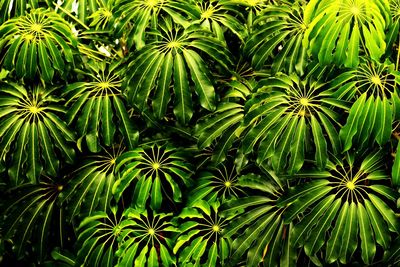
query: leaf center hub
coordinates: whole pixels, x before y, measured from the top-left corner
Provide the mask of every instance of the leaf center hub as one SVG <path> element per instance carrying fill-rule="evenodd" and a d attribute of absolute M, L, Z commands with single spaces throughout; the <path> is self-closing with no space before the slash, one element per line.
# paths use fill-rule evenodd
<path fill-rule="evenodd" d="M 41 33 L 42 31 L 43 26 L 41 24 L 35 23 L 33 24 L 32 24 L 30 28 L 33 32 L 37 33 Z"/>
<path fill-rule="evenodd" d="M 36 114 L 40 112 L 42 110 L 36 106 L 29 106 L 28 110 L 29 108 L 29 110 L 32 114 Z"/>
<path fill-rule="evenodd" d="M 172 41 L 167 44 L 167 48 L 178 48 L 182 45 L 178 42 L 176 41 Z"/>
<path fill-rule="evenodd" d="M 376 85 L 381 85 L 381 80 L 379 76 L 375 75 L 371 77 L 371 82 L 375 84 Z"/>
<path fill-rule="evenodd" d="M 158 3 L 158 0 L 148 0 L 147 2 L 147 6 L 151 7 L 155 7 Z"/>
<path fill-rule="evenodd" d="M 208 9 L 202 13 L 201 18 L 206 19 L 210 18 L 213 14 L 214 12 L 214 10 L 212 9 Z"/>
<path fill-rule="evenodd" d="M 161 166 L 158 162 L 154 162 L 153 164 L 152 162 L 152 167 L 154 170 L 158 170 Z"/>
<path fill-rule="evenodd" d="M 216 224 L 212 226 L 212 230 L 215 232 L 219 232 L 220 230 L 220 226 Z"/>
<path fill-rule="evenodd" d="M 308 106 L 309 104 L 309 100 L 308 99 L 303 97 L 304 98 L 300 98 L 299 103 L 300 101 L 300 104 L 304 106 Z"/>
<path fill-rule="evenodd" d="M 348 183 L 347 181 L 346 187 L 351 190 L 354 190 L 355 189 L 355 185 L 353 181 L 349 181 Z"/>
<path fill-rule="evenodd" d="M 110 83 L 108 82 L 101 82 L 97 85 L 102 89 L 107 89 L 111 87 Z"/>
<path fill-rule="evenodd" d="M 354 5 L 354 7 L 353 5 L 350 9 L 350 11 L 354 16 L 358 16 L 360 14 L 360 10 L 359 7 L 358 7 Z"/>
<path fill-rule="evenodd" d="M 253 7 L 258 5 L 260 1 L 261 0 L 247 0 L 248 5 L 252 6 Z"/>

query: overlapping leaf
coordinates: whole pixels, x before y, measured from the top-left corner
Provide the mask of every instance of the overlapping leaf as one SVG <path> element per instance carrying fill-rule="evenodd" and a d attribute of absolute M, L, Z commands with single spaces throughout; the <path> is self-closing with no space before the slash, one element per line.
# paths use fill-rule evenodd
<path fill-rule="evenodd" d="M 32 79 L 37 76 L 48 82 L 52 81 L 55 73 L 63 75 L 66 68 L 66 64 L 74 62 L 73 52 L 77 44 L 77 39 L 67 22 L 63 18 L 53 11 L 41 8 L 34 9 L 25 15 L 13 18 L 8 20 L 0 26 L 0 50 L 4 51 L 4 56 L 0 64 L 9 70 L 15 70 L 16 77 L 26 77 Z"/>
<path fill-rule="evenodd" d="M 385 53 L 386 47 L 385 32 L 390 24 L 389 2 L 385 0 L 326 0 L 322 1 L 312 0 L 307 5 L 305 13 L 305 17 L 312 21 L 308 28 L 306 36 L 305 43 L 310 43 L 312 54 L 315 55 L 322 64 L 333 63 L 347 67 L 357 67 L 360 55 L 366 54 L 374 60 L 379 61 L 381 56 Z"/>
<path fill-rule="evenodd" d="M 178 11 L 176 12 L 183 11 L 190 18 L 193 24 L 200 24 L 204 28 L 214 33 L 217 38 L 225 43 L 225 38 L 224 33 L 228 30 L 237 36 L 242 42 L 247 35 L 246 28 L 243 26 L 244 18 L 241 13 L 240 5 L 230 0 L 212 0 L 208 1 L 200 0 L 192 0 L 188 1 L 180 0 L 175 0 L 173 4 L 171 4 L 171 9 Z"/>
<path fill-rule="evenodd" d="M 178 216 L 180 226 L 179 228 L 180 234 L 176 241 L 173 251 L 174 253 L 179 255 L 178 261 L 181 266 L 212 266 L 225 265 L 229 260 L 230 240 L 224 237 L 223 234 L 224 229 L 227 224 L 227 220 L 219 217 L 218 212 L 219 203 L 215 202 L 207 202 L 203 200 L 199 200 L 192 205 L 184 208 Z"/>
<path fill-rule="evenodd" d="M 343 146 L 343 151 L 347 151 L 356 144 L 359 150 L 369 147 L 371 142 L 376 142 L 381 146 L 388 142 L 391 134 L 392 124 L 397 115 L 397 107 L 399 100 L 398 96 L 400 92 L 396 85 L 400 81 L 400 77 L 398 72 L 394 70 L 394 65 L 376 63 L 367 61 L 359 65 L 357 69 L 347 71 L 341 74 L 334 79 L 330 86 L 335 92 L 333 96 L 338 99 L 355 99 L 348 116 L 346 124 L 340 131 L 340 136 Z"/>
<path fill-rule="evenodd" d="M 75 152 L 72 142 L 76 140 L 74 133 L 59 116 L 65 114 L 65 108 L 57 102 L 61 101 L 55 95 L 56 88 L 49 88 L 45 91 L 44 87 L 38 86 L 28 87 L 29 91 L 24 87 L 13 83 L 0 83 L 0 116 L 1 120 L 0 125 L 0 147 L 2 148 L 0 156 L 0 165 L 3 170 L 8 166 L 8 173 L 12 184 L 17 185 L 27 180 L 35 184 L 42 172 L 53 177 L 57 175 L 60 163 L 60 154 L 66 163 L 72 164 L 74 162 Z"/>
<path fill-rule="evenodd" d="M 211 158 L 214 162 L 219 163 L 225 159 L 228 151 L 232 147 L 233 143 L 237 140 L 241 133 L 244 129 L 242 125 L 244 114 L 244 104 L 253 89 L 255 82 L 253 81 L 249 81 L 240 77 L 237 80 L 236 76 L 232 76 L 235 78 L 222 85 L 228 89 L 221 99 L 219 104 L 214 112 L 203 117 L 199 121 L 196 127 L 196 132 L 199 136 L 198 141 L 199 148 L 203 149 L 210 146 L 214 143 L 216 143 Z"/>
<path fill-rule="evenodd" d="M 18 186 L 7 191 L 1 200 L 5 202 L 1 212 L 2 219 L 1 224 L 5 240 L 12 240 L 13 249 L 18 258 L 33 256 L 39 263 L 43 263 L 52 247 L 57 246 L 61 246 L 65 237 L 63 226 L 63 212 L 56 202 L 60 193 L 63 189 L 63 181 L 54 181 L 42 176 L 42 182 L 36 185 L 30 184 L 26 184 Z"/>
<path fill-rule="evenodd" d="M 64 90 L 63 95 L 67 100 L 66 105 L 70 107 L 66 115 L 66 122 L 75 126 L 79 135 L 78 144 L 80 148 L 83 140 L 91 152 L 99 152 L 102 144 L 108 147 L 117 142 L 116 131 L 118 127 L 119 132 L 128 148 L 134 148 L 137 142 L 138 136 L 138 132 L 133 123 L 129 115 L 121 92 L 122 81 L 120 77 L 120 71 L 117 70 L 118 64 L 114 64 L 110 65 L 104 62 L 89 62 L 87 65 L 88 71 L 84 73 L 88 80 L 69 84 Z"/>
<path fill-rule="evenodd" d="M 195 181 L 196 185 L 193 189 L 189 196 L 187 201 L 187 205 L 190 206 L 200 200 L 204 200 L 210 203 L 214 202 L 219 201 L 223 203 L 229 200 L 234 199 L 244 194 L 244 191 L 237 186 L 238 180 L 238 176 L 234 167 L 228 167 L 222 163 L 214 167 L 210 167 L 206 169 L 208 170 L 201 171 Z"/>
<path fill-rule="evenodd" d="M 137 267 L 142 266 L 152 267 L 165 266 L 173 266 L 175 263 L 175 258 L 172 252 L 172 247 L 173 239 L 169 237 L 178 230 L 177 229 L 170 220 L 172 214 L 148 212 L 147 211 L 139 212 L 133 209 L 128 209 L 123 213 L 126 218 L 120 225 L 122 229 L 119 241 L 121 245 L 116 253 L 118 260 L 117 266 L 133 266 Z"/>
<path fill-rule="evenodd" d="M 361 259 L 366 264 L 371 264 L 374 260 L 378 245 L 386 250 L 389 246 L 391 238 L 390 232 L 399 233 L 400 229 L 400 223 L 393 208 L 394 203 L 398 197 L 398 193 L 388 186 L 389 177 L 384 173 L 382 152 L 375 152 L 354 160 L 350 156 L 342 160 L 336 159 L 328 164 L 325 172 L 315 171 L 308 171 L 303 174 L 299 173 L 299 177 L 310 178 L 309 183 L 304 183 L 291 189 L 289 193 L 281 197 L 277 203 L 278 206 L 283 207 L 289 204 L 283 215 L 285 223 L 291 223 L 297 215 L 306 213 L 294 228 L 293 233 L 295 237 L 294 245 L 304 247 L 305 253 L 312 257 L 323 251 L 324 263 L 328 264 L 338 261 L 343 264 L 347 264 L 351 259 L 357 248 L 361 248 Z"/>
<path fill-rule="evenodd" d="M 244 265 L 249 267 L 256 266 L 263 262 L 265 266 L 296 266 L 296 249 L 292 245 L 293 240 L 292 227 L 283 223 L 282 214 L 285 209 L 277 205 L 278 197 L 283 193 L 282 189 L 272 178 L 255 175 L 244 175 L 239 178 L 239 185 L 245 190 L 251 190 L 253 194 L 229 202 L 221 207 L 222 212 L 221 216 L 229 217 L 235 216 L 230 222 L 223 232 L 224 236 L 233 238 L 232 251 L 229 260 L 229 266 L 234 266 L 244 258 L 245 262 Z"/>
<path fill-rule="evenodd" d="M 59 197 L 60 201 L 64 206 L 70 220 L 78 216 L 84 217 L 87 216 L 91 216 L 93 212 L 98 211 L 108 212 L 110 208 L 110 204 L 112 197 L 112 188 L 115 182 L 115 176 L 114 171 L 117 157 L 122 153 L 123 148 L 119 147 L 113 147 L 112 151 L 105 150 L 103 153 L 90 156 L 83 160 L 83 161 L 77 169 L 67 176 L 69 180 L 68 185 Z"/>
<path fill-rule="evenodd" d="M 156 145 L 144 146 L 125 152 L 116 159 L 116 170 L 119 174 L 118 179 L 114 185 L 113 193 L 118 201 L 124 192 L 128 187 L 133 186 L 132 204 L 138 209 L 144 209 L 148 204 L 154 210 L 159 210 L 166 201 L 178 202 L 182 202 L 182 189 L 190 185 L 191 181 L 191 172 L 190 165 L 185 158 L 183 153 L 176 148 L 166 145 Z"/>
<path fill-rule="evenodd" d="M 226 69 L 232 64 L 231 55 L 223 43 L 208 33 L 195 26 L 188 29 L 172 24 L 170 20 L 164 20 L 155 33 L 158 39 L 150 43 L 134 54 L 128 68 L 129 85 L 126 91 L 131 104 L 135 105 L 140 109 L 145 109 L 149 104 L 156 118 L 164 118 L 171 98 L 171 86 L 173 93 L 174 105 L 173 112 L 180 123 L 187 124 L 193 115 L 193 92 L 197 95 L 200 105 L 209 110 L 214 110 L 216 105 L 215 90 L 208 65 L 205 61 L 203 55 Z"/>
<path fill-rule="evenodd" d="M 304 45 L 303 40 L 305 33 L 311 22 L 311 18 L 303 13 L 306 8 L 304 3 L 299 1 L 292 3 L 284 1 L 280 1 L 276 4 L 271 4 L 265 7 L 255 19 L 253 23 L 253 30 L 246 41 L 244 48 L 244 54 L 251 56 L 252 64 L 255 69 L 262 69 L 269 61 L 272 57 L 272 66 L 271 71 L 275 73 L 285 69 L 289 73 L 296 71 L 301 75 L 304 73 L 304 69 L 307 62 L 307 46 Z"/>
<path fill-rule="evenodd" d="M 289 76 L 281 74 L 274 77 L 263 79 L 258 84 L 258 89 L 247 102 L 244 120 L 244 126 L 248 129 L 244 135 L 241 145 L 241 150 L 246 154 L 258 150 L 257 161 L 260 165 L 267 160 L 271 160 L 272 168 L 278 172 L 288 170 L 290 174 L 297 172 L 303 165 L 306 153 L 313 152 L 315 161 L 320 168 L 324 167 L 327 161 L 328 149 L 332 149 L 334 153 L 340 151 L 340 144 L 336 128 L 340 123 L 338 110 L 347 110 L 347 103 L 334 98 L 331 91 L 327 90 L 324 84 L 314 80 L 311 75 L 302 80 L 296 75 Z"/>

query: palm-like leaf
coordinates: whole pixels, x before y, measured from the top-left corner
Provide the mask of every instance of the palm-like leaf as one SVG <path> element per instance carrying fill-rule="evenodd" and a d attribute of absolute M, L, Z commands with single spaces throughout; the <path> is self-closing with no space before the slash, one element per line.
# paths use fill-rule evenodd
<path fill-rule="evenodd" d="M 116 159 L 122 152 L 121 148 L 114 149 L 110 152 L 106 151 L 101 154 L 90 156 L 84 160 L 80 167 L 70 174 L 68 185 L 60 196 L 60 201 L 65 207 L 70 219 L 76 216 L 91 216 L 93 212 L 98 211 L 108 212 L 110 203 L 112 196 L 112 188 L 116 180 L 114 173 Z"/>
<path fill-rule="evenodd" d="M 151 105 L 154 115 L 158 118 L 164 117 L 171 97 L 170 86 L 173 85 L 174 100 L 174 113 L 178 120 L 183 124 L 187 124 L 193 115 L 192 94 L 192 81 L 201 106 L 209 110 L 215 110 L 215 91 L 208 66 L 200 54 L 203 53 L 221 65 L 226 69 L 231 65 L 231 59 L 230 52 L 224 47 L 222 42 L 207 33 L 196 27 L 185 29 L 177 25 L 174 27 L 170 20 L 164 20 L 165 24 L 159 24 L 159 28 L 156 34 L 160 40 L 156 40 L 150 43 L 134 55 L 128 67 L 129 87 L 128 85 L 127 94 L 131 103 L 136 105 L 142 109 L 147 106 L 149 99 L 152 101 Z"/>
<path fill-rule="evenodd" d="M 52 180 L 46 177 L 42 177 L 42 181 L 36 185 L 30 184 L 26 184 L 15 187 L 6 192 L 3 199 L 5 203 L 2 213 L 1 228 L 3 240 L 12 240 L 14 249 L 19 258 L 29 255 L 34 256 L 40 263 L 44 260 L 48 252 L 48 248 L 52 246 L 62 245 L 64 237 L 62 222 L 63 213 L 59 206 L 56 204 L 59 194 L 63 189 L 63 184 Z"/>
<path fill-rule="evenodd" d="M 296 71 L 302 76 L 305 65 L 307 54 L 306 52 L 307 48 L 302 42 L 307 28 L 311 22 L 310 17 L 304 16 L 305 3 L 298 1 L 292 3 L 281 1 L 277 4 L 272 4 L 263 9 L 261 13 L 256 17 L 253 23 L 253 29 L 244 46 L 244 53 L 252 57 L 252 64 L 255 69 L 260 69 L 264 67 L 268 59 L 273 58 L 272 71 L 277 72 L 281 70 L 286 70 L 290 73 Z M 280 52 L 276 53 L 277 49 Z"/>
<path fill-rule="evenodd" d="M 93 6 L 91 9 L 91 14 L 88 18 L 90 21 L 89 27 L 93 27 L 97 30 L 101 29 L 104 30 L 108 27 L 113 18 L 113 7 L 115 0 L 109 0 L 105 2 L 103 1 L 93 0 L 90 2 L 93 2 Z"/>
<path fill-rule="evenodd" d="M 90 20 L 90 27 L 93 27 L 97 30 L 106 28 L 107 24 L 112 20 L 113 15 L 112 8 L 116 0 L 85 0 L 81 1 L 69 0 L 64 0 L 61 5 L 56 4 L 56 7 L 60 8 L 62 12 L 72 15 L 74 13 L 76 13 L 79 20 L 79 23 L 85 25 Z"/>
<path fill-rule="evenodd" d="M 59 166 L 59 160 L 56 155 L 55 146 L 60 151 L 67 163 L 73 163 L 75 155 L 75 150 L 71 147 L 71 142 L 75 141 L 75 135 L 59 117 L 65 113 L 65 108 L 58 104 L 59 100 L 54 95 L 55 87 L 46 91 L 41 86 L 35 86 L 28 92 L 25 87 L 12 83 L 1 83 L 0 88 L 0 105 L 1 109 L 0 114 L 1 121 L 0 126 L 0 146 L 2 149 L 0 156 L 0 163 L 3 170 L 6 165 L 10 166 L 8 173 L 14 185 L 20 184 L 26 176 L 32 183 L 36 182 L 42 171 L 51 176 L 56 176 Z"/>
<path fill-rule="evenodd" d="M 242 42 L 247 34 L 245 27 L 243 25 L 244 18 L 241 14 L 240 6 L 230 0 L 192 0 L 188 1 L 180 0 L 175 0 L 175 3 L 170 8 L 185 12 L 193 21 L 193 23 L 199 24 L 206 29 L 213 32 L 218 39 L 225 42 L 224 34 L 227 29 L 237 36 Z"/>
<path fill-rule="evenodd" d="M 145 44 L 145 39 L 146 32 L 157 27 L 159 21 L 160 13 L 173 19 L 177 23 L 187 28 L 190 24 L 183 15 L 179 13 L 180 9 L 179 4 L 172 0 L 116 0 L 116 16 L 120 18 L 116 26 L 117 28 L 116 35 L 121 36 L 125 35 L 128 47 L 129 48 L 135 45 L 136 49 L 141 49 Z"/>
<path fill-rule="evenodd" d="M 183 153 L 178 149 L 165 145 L 161 146 L 156 144 L 149 146 L 145 145 L 130 151 L 126 152 L 117 158 L 116 164 L 116 170 L 120 175 L 113 188 L 113 192 L 117 200 L 119 200 L 124 191 L 132 184 L 134 184 L 134 191 L 132 199 L 132 203 L 139 209 L 144 209 L 150 197 L 150 205 L 153 210 L 159 210 L 166 197 L 173 202 L 181 202 L 183 185 L 189 186 L 191 179 L 191 174 L 190 165 L 186 160 Z"/>
<path fill-rule="evenodd" d="M 38 8 L 40 4 L 40 2 L 46 2 L 47 6 L 52 6 L 52 1 L 48 0 L 30 0 L 24 1 L 4 0 L 0 0 L 0 25 L 8 19 L 13 17 L 17 17 L 23 15 L 25 15 L 26 11 L 30 8 Z"/>
<path fill-rule="evenodd" d="M 8 20 L 0 26 L 0 48 L 4 53 L 2 62 L 2 66 L 9 70 L 15 69 L 15 72 L 18 77 L 34 78 L 36 74 L 46 81 L 52 81 L 55 71 L 62 75 L 64 73 L 66 62 L 72 63 L 74 60 L 73 55 L 73 51 L 77 44 L 77 39 L 73 34 L 70 27 L 64 19 L 53 11 L 47 10 L 41 8 L 32 10 L 28 14 Z"/>
<path fill-rule="evenodd" d="M 359 55 L 363 53 L 367 54 L 373 59 L 378 61 L 385 51 L 386 47 L 385 32 L 390 24 L 389 8 L 388 1 L 384 0 L 325 0 L 321 1 L 315 0 L 311 0 L 307 5 L 305 16 L 312 19 L 312 24 L 309 25 L 306 41 L 311 40 L 311 49 L 313 54 L 318 57 L 319 61 L 323 64 L 332 63 L 349 67 L 356 67 L 359 62 Z"/>
<path fill-rule="evenodd" d="M 400 1 L 398 0 L 389 0 L 390 11 L 391 19 L 392 20 L 388 30 L 386 39 L 387 47 L 387 51 L 386 55 L 390 55 L 395 51 L 394 46 L 395 48 L 394 43 L 398 41 L 399 37 L 397 33 L 399 32 L 400 26 Z M 398 66 L 399 62 L 400 58 L 397 58 L 395 62 Z"/>
<path fill-rule="evenodd" d="M 118 262 L 117 266 L 123 267 L 126 266 L 146 266 L 150 267 L 167 266 L 173 266 L 175 262 L 175 258 L 172 253 L 172 248 L 173 240 L 169 237 L 178 231 L 170 220 L 169 220 L 172 214 L 156 213 L 139 212 L 133 209 L 128 209 L 123 213 L 127 219 L 121 223 L 122 231 L 121 230 L 120 246 L 117 252 Z"/>
<path fill-rule="evenodd" d="M 214 202 L 210 203 L 203 200 L 199 200 L 190 207 L 185 207 L 178 216 L 180 224 L 180 234 L 172 251 L 176 254 L 179 254 L 178 261 L 181 266 L 223 266 L 228 260 L 230 245 L 230 240 L 224 237 L 223 234 L 224 229 L 227 224 L 227 220 L 219 217 L 218 212 L 219 203 Z"/>
<path fill-rule="evenodd" d="M 103 212 L 95 212 L 93 215 L 82 220 L 78 228 L 78 237 L 76 245 L 79 251 L 78 252 L 76 260 L 76 265 L 92 266 L 114 266 L 117 261 L 115 255 L 115 253 L 119 246 L 118 240 L 121 238 L 122 232 L 127 225 L 123 225 L 125 217 L 117 214 L 116 208 L 112 208 L 110 214 Z"/>
<path fill-rule="evenodd" d="M 133 148 L 136 144 L 138 138 L 138 134 L 124 104 L 124 99 L 121 93 L 121 86 L 120 71 L 117 70 L 118 64 L 110 65 L 104 62 L 89 62 L 87 65 L 89 71 L 84 74 L 87 80 L 70 84 L 64 89 L 64 96 L 67 100 L 66 105 L 70 107 L 66 115 L 66 121 L 69 125 L 74 123 L 80 137 L 78 140 L 78 147 L 84 139 L 90 152 L 99 152 L 101 145 L 111 146 L 116 140 L 115 135 L 116 129 L 115 125 L 119 125 L 119 131 L 123 137 L 128 148 Z"/>
<path fill-rule="evenodd" d="M 199 137 L 198 140 L 198 145 L 201 150 L 209 146 L 214 142 L 216 143 L 211 156 L 212 161 L 219 163 L 223 161 L 226 157 L 227 152 L 231 148 L 233 143 L 237 140 L 243 130 L 242 123 L 244 115 L 244 105 L 247 98 L 251 93 L 254 87 L 254 81 L 244 79 L 239 77 L 233 76 L 233 79 L 221 85 L 221 87 L 227 87 L 227 90 L 221 99 L 219 104 L 214 112 L 205 116 L 201 119 L 196 127 L 196 132 Z"/>
<path fill-rule="evenodd" d="M 200 200 L 205 200 L 210 203 L 217 201 L 221 201 L 222 204 L 231 199 L 234 199 L 245 193 L 238 186 L 238 177 L 236 171 L 234 167 L 228 167 L 222 163 L 215 167 L 211 167 L 206 170 L 199 173 L 199 176 L 196 180 L 196 185 L 188 197 L 187 206 L 190 206 Z"/>
<path fill-rule="evenodd" d="M 291 231 L 292 225 L 284 225 L 282 215 L 285 209 L 277 206 L 278 197 L 283 193 L 281 186 L 276 183 L 272 178 L 250 174 L 239 177 L 238 185 L 252 194 L 229 202 L 220 207 L 222 211 L 221 215 L 227 217 L 234 215 L 237 216 L 231 220 L 224 232 L 224 236 L 228 237 L 232 237 L 232 252 L 229 258 L 229 266 L 237 266 L 235 264 L 241 261 L 244 255 L 246 260 L 245 265 L 250 267 L 259 266 L 260 262 L 264 261 L 265 266 L 295 266 L 296 262 L 296 249 L 291 245 L 294 237 Z"/>
<path fill-rule="evenodd" d="M 303 212 L 308 211 L 298 224 L 293 229 L 296 238 L 293 244 L 303 245 L 306 255 L 313 256 L 321 250 L 325 252 L 325 259 L 328 264 L 338 260 L 343 264 L 347 263 L 357 248 L 360 240 L 361 252 L 361 257 L 365 264 L 372 264 L 375 255 L 377 243 L 386 250 L 389 245 L 391 237 L 390 232 L 400 233 L 400 223 L 392 208 L 398 196 L 397 192 L 387 186 L 389 179 L 382 168 L 383 164 L 382 152 L 366 155 L 362 161 L 349 156 L 344 160 L 335 160 L 327 165 L 326 171 L 308 171 L 303 174 L 299 173 L 300 177 L 310 178 L 310 181 L 295 187 L 286 195 L 280 198 L 277 204 L 281 207 L 290 204 L 283 215 L 285 223 L 290 223 L 298 215 Z M 329 238 L 324 237 L 329 232 Z"/>
<path fill-rule="evenodd" d="M 396 111 L 393 107 L 395 101 L 399 101 L 399 96 L 400 92 L 396 85 L 400 80 L 400 74 L 394 70 L 394 65 L 383 64 L 365 61 L 356 69 L 347 71 L 338 76 L 331 84 L 332 90 L 335 90 L 334 97 L 338 99 L 352 99 L 357 97 L 349 112 L 349 116 L 345 125 L 340 131 L 340 137 L 343 144 L 343 150 L 346 151 L 350 149 L 354 142 L 361 149 L 369 146 L 374 140 L 380 145 L 385 144 L 390 138 L 393 120 L 395 119 Z"/>
<path fill-rule="evenodd" d="M 270 158 L 274 170 L 280 172 L 286 168 L 292 173 L 299 171 L 304 162 L 305 153 L 310 152 L 312 147 L 315 154 L 315 159 L 319 167 L 323 168 L 326 163 L 329 143 L 334 152 L 340 151 L 340 144 L 335 126 L 339 125 L 339 113 L 331 107 L 347 110 L 346 103 L 333 98 L 331 91 L 326 90 L 325 85 L 309 76 L 302 80 L 296 75 L 289 76 L 281 74 L 277 76 L 261 80 L 258 85 L 259 88 L 246 103 L 246 110 L 244 120 L 245 127 L 249 129 L 244 136 L 241 145 L 241 150 L 246 154 L 254 150 L 256 145 L 259 144 L 257 162 L 262 163 Z"/>

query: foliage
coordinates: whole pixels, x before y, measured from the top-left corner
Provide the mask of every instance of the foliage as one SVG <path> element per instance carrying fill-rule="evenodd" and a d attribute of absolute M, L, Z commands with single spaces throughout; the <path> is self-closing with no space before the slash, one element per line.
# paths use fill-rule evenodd
<path fill-rule="evenodd" d="M 9 70 L 14 69 L 17 77 L 26 77 L 32 79 L 37 75 L 46 82 L 50 82 L 53 78 L 55 71 L 63 75 L 65 68 L 65 63 L 74 63 L 73 51 L 77 44 L 77 40 L 67 22 L 53 11 L 41 9 L 33 9 L 31 12 L 23 16 L 12 18 L 1 25 L 0 30 L 0 39 L 1 37 L 0 47 L 4 55 L 2 62 L 2 66 Z"/>
<path fill-rule="evenodd" d="M 86 72 L 79 70 L 85 77 L 86 81 L 72 83 L 66 86 L 63 96 L 67 99 L 66 105 L 70 108 L 66 115 L 66 122 L 69 124 L 75 123 L 75 127 L 80 137 L 77 141 L 78 147 L 80 147 L 84 137 L 88 149 L 92 152 L 99 152 L 101 144 L 109 146 L 116 142 L 115 137 L 116 127 L 120 131 L 128 148 L 133 148 L 137 141 L 138 133 L 129 117 L 124 100 L 121 96 L 122 76 L 118 69 L 118 64 L 108 64 L 105 62 L 94 62 L 92 61 L 87 63 L 87 67 Z M 119 127 L 114 126 L 119 124 Z"/>
<path fill-rule="evenodd" d="M 55 0 L 0 0 L 0 195 L 0 266 L 250 266 L 398 266 L 400 261 L 400 69 L 400 0 Z"/>
<path fill-rule="evenodd" d="M 33 86 L 27 90 L 24 86 L 11 82 L 7 83 L 1 83 L 0 100 L 0 106 L 2 107 L 1 116 L 0 132 L 2 152 L 1 155 L 1 166 L 3 171 L 9 165 L 8 172 L 11 184 L 16 185 L 20 184 L 24 179 L 28 179 L 31 183 L 36 183 L 42 171 L 51 176 L 56 176 L 59 168 L 59 163 L 60 156 L 57 157 L 56 148 L 60 151 L 64 161 L 70 164 L 74 163 L 75 151 L 71 145 L 75 140 L 75 134 L 59 116 L 65 113 L 65 108 L 55 94 L 56 87 L 44 89 L 42 86 Z"/>
<path fill-rule="evenodd" d="M 182 198 L 182 187 L 187 186 L 191 183 L 190 174 L 191 176 L 190 166 L 186 161 L 184 155 L 176 149 L 167 145 L 160 146 L 156 144 L 149 146 L 145 146 L 126 152 L 116 159 L 116 169 L 121 175 L 114 185 L 113 192 L 117 200 L 118 200 L 127 188 L 134 182 L 135 184 L 132 199 L 132 204 L 139 209 L 144 209 L 150 196 L 150 207 L 154 210 L 159 210 L 166 198 L 173 202 L 181 202 Z"/>
<path fill-rule="evenodd" d="M 185 207 L 178 216 L 179 219 L 183 219 L 179 226 L 180 234 L 173 249 L 174 253 L 179 253 L 179 264 L 185 266 L 199 266 L 197 265 L 212 266 L 222 265 L 227 264 L 229 253 L 230 240 L 222 234 L 227 223 L 225 219 L 219 217 L 218 212 L 219 202 L 213 202 L 211 206 L 204 200 L 199 200 L 189 207 Z M 183 245 L 184 249 L 180 249 Z"/>
<path fill-rule="evenodd" d="M 310 182 L 298 185 L 290 190 L 287 195 L 280 198 L 277 206 L 284 206 L 288 203 L 291 203 L 283 215 L 286 222 L 291 222 L 293 218 L 304 211 L 309 207 L 311 211 L 304 216 L 294 228 L 293 233 L 295 237 L 294 244 L 304 245 L 305 253 L 310 256 L 316 255 L 326 241 L 325 262 L 329 264 L 338 260 L 343 264 L 348 263 L 358 246 L 358 240 L 361 240 L 361 258 L 365 264 L 372 264 L 376 251 L 376 245 L 378 244 L 385 249 L 389 247 L 390 237 L 389 231 L 398 233 L 400 229 L 400 224 L 394 212 L 391 208 L 398 197 L 398 193 L 388 186 L 389 177 L 382 170 L 383 158 L 380 152 L 367 154 L 362 161 L 349 155 L 344 160 L 336 159 L 328 164 L 325 172 L 316 172 L 311 170 L 297 175 L 310 178 Z M 325 233 L 331 228 L 330 238 L 324 241 Z"/>
<path fill-rule="evenodd" d="M 245 191 L 252 194 L 229 202 L 222 207 L 223 211 L 222 215 L 229 218 L 233 213 L 234 217 L 226 230 L 225 235 L 233 239 L 230 266 L 234 266 L 243 259 L 245 262 L 245 266 L 258 266 L 262 261 L 267 266 L 294 266 L 296 259 L 295 255 L 296 251 L 292 245 L 292 226 L 284 224 L 282 215 L 285 209 L 277 205 L 279 198 L 284 192 L 282 185 L 276 183 L 273 178 L 268 179 L 268 176 L 261 176 L 254 174 L 249 174 L 239 177 L 238 185 Z M 270 248 L 265 252 L 267 246 Z"/>
<path fill-rule="evenodd" d="M 170 88 L 173 81 L 174 103 L 174 107 L 173 111 L 179 122 L 187 125 L 193 114 L 191 86 L 189 79 L 193 82 L 195 91 L 198 97 L 201 106 L 209 110 L 215 109 L 215 90 L 210 78 L 210 70 L 206 63 L 198 52 L 202 52 L 227 69 L 231 64 L 230 54 L 223 44 L 209 33 L 202 30 L 195 26 L 188 29 L 172 24 L 171 21 L 166 19 L 154 33 L 158 38 L 141 49 L 134 54 L 128 67 L 128 75 L 130 79 L 127 89 L 127 94 L 131 103 L 136 105 L 141 109 L 145 108 L 148 101 L 148 96 L 153 96 L 151 104 L 154 115 L 158 118 L 164 118 L 171 97 Z M 154 93 L 151 92 L 156 89 Z"/>

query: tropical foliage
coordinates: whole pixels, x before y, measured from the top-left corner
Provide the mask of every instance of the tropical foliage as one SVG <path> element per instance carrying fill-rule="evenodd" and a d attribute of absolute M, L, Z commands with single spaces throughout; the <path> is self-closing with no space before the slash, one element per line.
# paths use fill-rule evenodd
<path fill-rule="evenodd" d="M 400 2 L 396 0 L 62 0 L 0 0 L 0 195 L 0 266 L 189 266 L 400 266 Z"/>

